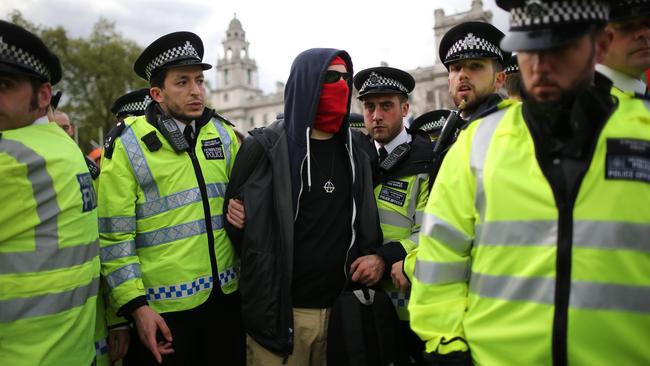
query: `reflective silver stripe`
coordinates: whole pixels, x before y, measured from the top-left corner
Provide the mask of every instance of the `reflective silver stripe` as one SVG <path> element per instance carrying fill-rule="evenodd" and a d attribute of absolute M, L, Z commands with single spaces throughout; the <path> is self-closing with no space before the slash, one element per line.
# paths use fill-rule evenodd
<path fill-rule="evenodd" d="M 602 221 L 588 221 L 576 220 L 573 224 L 573 247 L 633 250 L 646 252 L 650 252 L 650 224 Z M 477 245 L 496 245 L 505 246 L 510 245 L 543 246 L 553 246 L 557 244 L 558 226 L 556 221 L 535 220 L 531 221 L 495 221 L 487 222 L 477 226 L 476 231 Z"/>
<path fill-rule="evenodd" d="M 212 275 L 195 278 L 194 280 L 177 284 L 165 286 L 146 287 L 146 296 L 148 301 L 158 301 L 170 299 L 176 299 L 190 297 L 200 292 L 213 288 L 214 282 Z M 220 286 L 224 286 L 229 283 L 238 279 L 239 267 L 232 266 L 219 273 L 219 280 Z"/>
<path fill-rule="evenodd" d="M 413 223 L 411 219 L 401 214 L 391 210 L 379 209 L 379 218 L 381 223 L 399 227 L 404 228 L 411 228 Z"/>
<path fill-rule="evenodd" d="M 206 225 L 204 219 L 194 221 L 185 223 L 174 226 L 162 228 L 154 231 L 140 233 L 136 235 L 136 247 L 139 248 L 153 246 L 163 244 L 206 233 Z M 212 229 L 215 230 L 222 229 L 223 227 L 222 215 L 218 215 L 216 216 L 212 216 Z"/>
<path fill-rule="evenodd" d="M 476 226 L 477 245 L 555 245 L 557 242 L 558 226 L 556 221 L 490 221 Z"/>
<path fill-rule="evenodd" d="M 226 163 L 226 170 L 227 172 L 230 166 L 231 157 L 230 148 L 232 141 L 229 134 L 227 130 L 219 119 L 213 117 L 212 122 L 215 126 L 218 132 L 221 137 Z"/>
<path fill-rule="evenodd" d="M 58 248 L 46 247 L 48 248 L 37 248 L 37 250 L 32 252 L 10 252 L 0 253 L 0 274 L 25 273 L 39 272 L 71 267 L 83 264 L 92 260 L 99 254 L 99 240 L 81 245 L 68 247 Z"/>
<path fill-rule="evenodd" d="M 485 196 L 483 184 L 483 172 L 485 161 L 492 137 L 497 128 L 499 123 L 502 119 L 508 109 L 502 109 L 484 118 L 480 121 L 473 139 L 470 158 L 470 167 L 476 179 L 476 187 L 475 206 L 480 216 L 482 223 L 485 219 Z"/>
<path fill-rule="evenodd" d="M 422 224 L 421 233 L 425 235 L 433 238 L 445 245 L 451 248 L 456 252 L 462 254 L 468 254 L 472 245 L 472 239 L 464 234 L 448 223 L 432 214 L 425 213 L 424 219 Z"/>
<path fill-rule="evenodd" d="M 197 187 L 154 200 L 136 204 L 136 216 L 138 219 L 148 217 L 172 210 L 183 206 L 197 202 L 201 202 L 202 199 L 200 189 Z M 224 197 L 227 186 L 225 183 L 213 183 L 211 184 L 207 184 L 206 187 L 208 198 Z"/>
<path fill-rule="evenodd" d="M 416 211 L 415 216 L 415 220 L 416 224 L 421 224 L 423 220 L 424 212 L 422 211 Z"/>
<path fill-rule="evenodd" d="M 416 261 L 414 272 L 415 277 L 422 283 L 439 285 L 460 282 L 466 282 L 469 278 L 471 263 L 469 259 L 461 262 L 435 262 L 423 260 L 418 258 Z"/>
<path fill-rule="evenodd" d="M 121 136 L 121 140 L 126 152 L 140 187 L 143 191 L 147 201 L 155 200 L 159 198 L 160 196 L 157 186 L 150 169 L 144 156 L 144 153 L 133 130 L 129 125 L 125 130 Z"/>
<path fill-rule="evenodd" d="M 615 222 L 605 221 L 575 221 L 573 231 L 573 245 L 579 247 L 592 247 L 612 249 L 623 249 L 650 252 L 650 224 L 644 223 Z"/>
<path fill-rule="evenodd" d="M 101 248 L 101 252 L 100 257 L 102 262 L 105 262 L 117 259 L 136 255 L 135 245 L 135 241 L 131 240 L 132 241 L 123 242 L 107 246 Z"/>
<path fill-rule="evenodd" d="M 136 228 L 136 220 L 135 216 L 117 216 L 119 217 L 98 218 L 99 229 L 99 233 L 126 233 L 135 232 Z"/>
<path fill-rule="evenodd" d="M 472 271 L 469 288 L 470 292 L 477 294 L 483 297 L 503 299 L 504 300 L 510 300 L 529 301 L 547 304 L 554 304 L 555 278 L 531 278 L 504 276 L 495 276 L 473 272 Z"/>
<path fill-rule="evenodd" d="M 571 287 L 570 307 L 603 310 L 624 311 L 631 312 L 650 313 L 650 287 L 644 286 L 620 285 L 573 281 Z"/>
<path fill-rule="evenodd" d="M 0 300 L 0 323 L 6 323 L 33 317 L 49 315 L 59 313 L 73 308 L 85 304 L 89 298 L 97 295 L 99 284 L 99 277 L 96 277 L 89 283 L 67 291 L 56 293 L 52 293 L 24 298 L 16 298 L 5 300 Z"/>
<path fill-rule="evenodd" d="M 417 245 L 419 245 L 419 230 L 415 230 L 417 231 L 412 232 L 408 239 L 413 242 Z"/>
<path fill-rule="evenodd" d="M 140 266 L 136 263 L 132 263 L 119 268 L 111 273 L 106 277 L 106 281 L 110 289 L 114 289 L 121 284 L 131 279 L 140 278 L 141 276 Z"/>
<path fill-rule="evenodd" d="M 36 272 L 70 267 L 82 264 L 91 260 L 98 254 L 98 240 L 81 245 L 59 248 L 58 225 L 58 217 L 60 209 L 57 203 L 57 194 L 54 188 L 53 181 L 46 168 L 46 162 L 44 158 L 30 148 L 18 141 L 7 139 L 0 139 L 0 152 L 5 153 L 12 157 L 18 162 L 25 165 L 27 169 L 27 178 L 31 184 L 39 222 L 34 228 L 35 242 L 35 247 L 34 251 L 18 252 L 6 252 L 0 253 L 0 274 Z"/>
<path fill-rule="evenodd" d="M 570 307 L 580 309 L 650 313 L 650 287 L 577 281 L 571 281 Z M 555 279 L 551 278 L 529 278 L 506 276 L 494 276 L 472 272 L 470 283 L 470 292 L 486 297 L 517 301 L 528 301 L 553 305 L 554 301 Z"/>

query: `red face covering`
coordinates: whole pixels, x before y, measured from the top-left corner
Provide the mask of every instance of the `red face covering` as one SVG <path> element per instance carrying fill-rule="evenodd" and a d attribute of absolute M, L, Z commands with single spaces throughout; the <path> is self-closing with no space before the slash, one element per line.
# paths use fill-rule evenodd
<path fill-rule="evenodd" d="M 340 129 L 347 111 L 347 104 L 349 92 L 349 88 L 347 82 L 340 78 L 336 83 L 323 83 L 322 87 L 319 104 L 315 117 L 314 128 L 327 133 L 337 133 Z M 330 65 L 342 65 L 347 66 L 342 58 L 338 56 L 333 59 Z"/>

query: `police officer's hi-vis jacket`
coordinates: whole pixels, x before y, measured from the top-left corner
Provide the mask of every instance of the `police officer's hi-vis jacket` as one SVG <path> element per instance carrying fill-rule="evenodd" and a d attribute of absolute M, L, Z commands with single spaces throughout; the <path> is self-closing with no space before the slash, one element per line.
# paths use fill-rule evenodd
<path fill-rule="evenodd" d="M 102 163 L 102 172 L 99 182 L 99 222 L 102 268 L 102 273 L 106 278 L 114 308 L 118 309 L 137 298 L 145 297 L 150 307 L 160 313 L 191 309 L 203 303 L 217 285 L 226 294 L 234 292 L 238 287 L 237 266 L 238 262 L 230 241 L 224 232 L 222 215 L 223 197 L 238 147 L 232 127 L 208 108 L 196 122 L 196 148 L 177 152 L 156 126 L 160 115 L 156 103 L 150 103 L 145 116 L 127 118 L 118 137 L 108 142 Z"/>
<path fill-rule="evenodd" d="M 540 162 L 540 141 L 535 141 L 522 115 L 523 104 L 509 106 L 472 124 L 461 135 L 445 159 L 432 191 L 424 216 L 409 308 L 412 328 L 426 343 L 426 351 L 441 354 L 470 350 L 474 365 L 638 365 L 650 363 L 650 191 L 650 115 L 647 102 L 623 97 L 595 137 L 581 176 L 576 177 L 576 190 L 563 193 Z M 562 164 L 560 158 L 547 160 L 551 166 Z"/>
<path fill-rule="evenodd" d="M 92 180 L 82 155 L 72 139 L 56 123 L 44 123 L 2 132 L 0 136 L 0 200 L 4 208 L 0 211 L 0 365 L 91 365 L 95 355 L 93 344 L 99 276 L 99 250 L 97 228 L 96 198 Z"/>

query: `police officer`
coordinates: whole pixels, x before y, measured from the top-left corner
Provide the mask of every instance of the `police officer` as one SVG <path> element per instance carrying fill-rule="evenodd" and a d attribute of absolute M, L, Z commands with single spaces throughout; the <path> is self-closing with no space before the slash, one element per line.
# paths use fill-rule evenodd
<path fill-rule="evenodd" d="M 452 112 L 452 111 L 445 109 L 430 111 L 423 114 L 414 119 L 410 126 L 410 130 L 419 130 L 425 132 L 429 135 L 432 142 L 437 142 L 443 127 Z"/>
<path fill-rule="evenodd" d="M 466 121 L 471 121 L 487 111 L 494 109 L 502 99 L 498 93 L 505 81 L 504 65 L 509 60 L 510 54 L 499 47 L 499 43 L 504 34 L 491 24 L 482 22 L 464 22 L 450 29 L 441 39 L 439 49 L 439 56 L 449 73 L 448 80 L 449 92 L 462 118 Z"/>
<path fill-rule="evenodd" d="M 384 245 L 377 250 L 390 277 L 383 281 L 383 287 L 392 300 L 402 324 L 402 338 L 408 345 L 408 355 L 419 363 L 424 345 L 409 328 L 407 307 L 410 285 L 403 274 L 402 267 L 404 257 L 417 246 L 421 220 L 429 193 L 429 174 L 433 157 L 430 138 L 420 130 L 407 130 L 403 122 L 409 111 L 408 94 L 415 88 L 415 82 L 412 76 L 404 71 L 389 67 L 375 67 L 360 71 L 354 78 L 354 84 L 359 93 L 358 97 L 362 104 L 364 120 L 368 134 L 363 145 L 374 164 L 373 184 L 384 241 Z M 365 257 L 359 261 L 370 260 Z"/>
<path fill-rule="evenodd" d="M 52 85 L 60 81 L 62 72 L 59 60 L 35 35 L 12 23 L 0 21 L 0 188 L 0 200 L 5 207 L 0 212 L 0 348 L 0 365 L 90 365 L 94 358 L 93 335 L 99 279 L 99 266 L 96 201 L 92 180 L 78 148 L 66 133 L 55 123 L 49 123 L 46 116 L 52 96 Z"/>
<path fill-rule="evenodd" d="M 464 22 L 450 29 L 441 40 L 439 50 L 439 58 L 447 68 L 449 72 L 448 80 L 449 92 L 458 110 L 457 114 L 450 116 L 441 130 L 439 138 L 436 144 L 434 154 L 435 158 L 432 176 L 436 177 L 445 155 L 456 139 L 461 130 L 465 129 L 474 120 L 495 110 L 503 98 L 497 92 L 503 87 L 505 80 L 504 66 L 511 54 L 499 48 L 499 42 L 503 37 L 503 33 L 489 23 L 479 22 Z"/>
<path fill-rule="evenodd" d="M 116 117 L 118 123 L 123 122 L 126 117 L 143 115 L 148 104 L 152 101 L 149 88 L 144 88 L 129 92 L 117 98 L 113 103 L 110 108 L 111 113 Z"/>
<path fill-rule="evenodd" d="M 198 36 L 189 32 L 175 32 L 159 38 L 146 48 L 135 62 L 134 71 L 150 83 L 151 102 L 142 116 L 127 118 L 110 133 L 106 143 L 99 188 L 102 271 L 119 314 L 134 318 L 135 326 L 126 363 L 141 365 L 160 363 L 175 365 L 204 364 L 236 365 L 241 363 L 243 335 L 240 324 L 237 259 L 230 242 L 223 229 L 222 215 L 223 197 L 238 146 L 231 124 L 204 105 L 205 91 L 203 71 L 212 67 L 202 62 L 203 44 Z"/>
<path fill-rule="evenodd" d="M 422 228 L 410 306 L 412 328 L 426 341 L 427 358 L 431 364 L 460 364 L 575 365 L 648 364 L 650 351 L 641 345 L 650 344 L 650 257 L 646 248 L 650 248 L 649 164 L 650 134 L 647 103 L 631 98 L 614 101 L 610 94 L 611 82 L 595 74 L 595 64 L 605 57 L 609 40 L 603 29 L 608 18 L 608 2 L 599 0 L 568 1 L 497 0 L 497 5 L 511 13 L 510 30 L 500 45 L 506 50 L 518 52 L 518 61 L 527 97 L 525 101 L 500 110 L 467 127 L 447 155 L 428 203 Z"/>
<path fill-rule="evenodd" d="M 522 82 L 517 59 L 517 54 L 511 56 L 505 67 L 506 78 L 504 87 L 509 98 L 517 101 L 521 101 Z"/>
<path fill-rule="evenodd" d="M 622 92 L 638 93 L 644 95 L 647 91 L 646 83 L 641 80 L 646 70 L 650 68 L 650 0 L 636 0 L 632 1 L 619 0 L 611 2 L 610 20 L 606 28 L 607 33 L 611 35 L 612 41 L 607 55 L 602 63 L 595 68 L 614 82 L 613 94 L 620 96 Z"/>

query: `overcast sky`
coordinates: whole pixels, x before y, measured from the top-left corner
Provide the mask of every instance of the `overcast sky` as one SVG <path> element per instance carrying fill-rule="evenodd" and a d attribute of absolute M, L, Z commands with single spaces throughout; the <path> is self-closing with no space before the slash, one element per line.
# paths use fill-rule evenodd
<path fill-rule="evenodd" d="M 344 49 L 350 53 L 356 71 L 377 65 L 384 60 L 391 66 L 408 70 L 433 64 L 437 48 L 433 43 L 434 9 L 442 8 L 448 14 L 470 10 L 472 0 L 339 0 L 318 1 L 298 0 L 242 0 L 220 1 L 196 0 L 83 0 L 0 0 L 0 18 L 6 19 L 9 11 L 18 8 L 29 21 L 49 25 L 62 25 L 71 36 L 86 36 L 91 32 L 93 24 L 102 16 L 114 22 L 118 31 L 124 36 L 134 40 L 144 47 L 162 35 L 175 31 L 184 30 L 195 32 L 203 39 L 205 50 L 204 61 L 215 65 L 217 58 L 224 56 L 221 42 L 225 37 L 225 32 L 235 13 L 242 24 L 250 45 L 249 54 L 257 61 L 261 88 L 267 92 L 275 90 L 275 81 L 285 81 L 288 76 L 291 63 L 297 54 L 306 49 L 316 47 L 330 47 Z M 507 27 L 507 13 L 496 7 L 494 0 L 483 0 L 484 8 L 491 10 L 494 16 L 493 23 L 504 32 Z M 210 70 L 206 73 L 213 86 L 216 79 L 214 71 Z"/>

